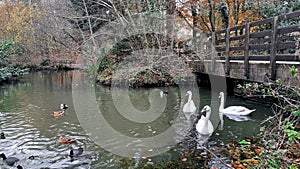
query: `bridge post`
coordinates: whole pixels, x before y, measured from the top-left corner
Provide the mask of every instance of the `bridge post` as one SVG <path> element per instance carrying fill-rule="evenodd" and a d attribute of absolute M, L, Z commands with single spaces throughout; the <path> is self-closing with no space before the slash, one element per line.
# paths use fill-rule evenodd
<path fill-rule="evenodd" d="M 275 80 L 276 78 L 276 62 L 277 46 L 277 40 L 278 24 L 278 16 L 276 16 L 273 18 L 272 31 L 271 41 L 270 56 L 270 61 L 269 70 L 271 77 L 270 75 L 271 80 Z"/>
<path fill-rule="evenodd" d="M 215 67 L 216 57 L 217 56 L 215 48 L 216 47 L 215 43 L 216 45 L 216 39 L 215 32 L 212 32 L 211 35 L 211 42 L 212 40 L 211 45 L 211 51 L 212 49 L 211 56 L 211 72 L 214 72 L 215 71 Z"/>
<path fill-rule="evenodd" d="M 246 79 L 249 79 L 249 44 L 250 40 L 249 42 L 250 36 L 250 24 L 248 23 L 245 28 L 246 29 L 245 34 L 245 51 L 244 56 L 245 54 L 244 59 L 244 75 Z"/>
<path fill-rule="evenodd" d="M 226 40 L 225 55 L 225 72 L 226 76 L 230 76 L 230 62 L 229 58 L 230 50 L 230 29 L 229 26 L 226 30 Z"/>

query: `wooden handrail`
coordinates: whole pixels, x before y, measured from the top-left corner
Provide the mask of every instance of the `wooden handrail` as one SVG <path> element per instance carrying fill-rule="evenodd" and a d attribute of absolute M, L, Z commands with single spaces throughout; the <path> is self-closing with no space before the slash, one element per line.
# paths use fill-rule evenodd
<path fill-rule="evenodd" d="M 213 58 L 211 60 L 221 59 L 225 59 L 225 72 L 227 76 L 230 76 L 230 59 L 238 60 L 238 58 L 244 61 L 244 75 L 248 80 L 249 76 L 249 60 L 264 60 L 270 62 L 269 68 L 269 72 L 271 79 L 275 80 L 276 76 L 276 61 L 281 61 L 285 60 L 290 61 L 300 61 L 299 55 L 297 56 L 291 51 L 295 51 L 296 45 L 296 38 L 300 38 L 300 36 L 292 33 L 295 32 L 300 32 L 300 22 L 299 20 L 297 25 L 281 26 L 279 22 L 289 19 L 296 19 L 300 20 L 300 10 L 296 12 L 285 14 L 262 20 L 253 22 L 246 24 L 218 31 L 208 34 L 213 36 L 211 40 L 215 50 L 213 53 L 215 53 Z M 238 57 L 234 56 L 238 54 Z M 259 58 L 260 55 L 263 58 Z"/>

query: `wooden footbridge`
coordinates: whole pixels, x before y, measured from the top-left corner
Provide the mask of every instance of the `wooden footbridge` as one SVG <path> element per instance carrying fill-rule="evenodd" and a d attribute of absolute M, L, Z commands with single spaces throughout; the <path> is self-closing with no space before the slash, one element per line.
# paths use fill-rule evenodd
<path fill-rule="evenodd" d="M 298 53 L 296 49 L 300 50 L 300 10 L 292 13 L 282 15 L 226 29 L 207 34 L 207 41 L 201 43 L 201 47 L 206 55 L 197 60 L 188 60 L 189 64 L 192 66 L 194 71 L 197 72 L 238 79 L 250 80 L 260 82 L 265 81 L 266 77 L 273 80 L 279 78 L 283 79 L 289 77 L 289 67 L 293 65 L 297 67 L 300 71 L 300 53 Z"/>

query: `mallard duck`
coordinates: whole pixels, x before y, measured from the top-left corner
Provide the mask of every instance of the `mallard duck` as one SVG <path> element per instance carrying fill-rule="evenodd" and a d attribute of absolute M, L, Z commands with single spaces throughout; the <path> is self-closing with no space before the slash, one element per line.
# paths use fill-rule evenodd
<path fill-rule="evenodd" d="M 219 112 L 225 115 L 227 114 L 232 115 L 244 116 L 249 115 L 257 109 L 253 109 L 251 110 L 243 106 L 230 106 L 226 108 L 224 108 L 224 93 L 222 92 L 220 92 L 219 97 L 221 101 L 220 102 Z"/>
<path fill-rule="evenodd" d="M 160 94 L 160 98 L 164 98 L 162 97 L 167 96 L 168 92 L 169 91 L 162 91 L 161 89 Z"/>
<path fill-rule="evenodd" d="M 210 106 L 206 105 L 206 107 L 205 105 L 201 111 L 202 114 L 200 119 L 198 121 L 196 125 L 196 128 L 197 132 L 201 134 L 202 135 L 210 135 L 214 132 L 214 128 L 210 120 L 209 121 L 211 114 L 211 110 Z"/>
<path fill-rule="evenodd" d="M 63 111 L 64 110 L 68 108 L 68 105 L 64 104 L 61 104 L 60 107 Z"/>
<path fill-rule="evenodd" d="M 58 139 L 59 143 L 70 144 L 76 142 L 76 139 L 74 138 L 70 138 L 62 137 L 61 135 L 57 135 L 60 137 Z"/>
<path fill-rule="evenodd" d="M 60 110 L 62 111 L 54 111 L 51 115 L 54 117 L 59 117 L 63 115 L 64 114 L 64 110 Z"/>
<path fill-rule="evenodd" d="M 23 167 L 19 165 L 18 164 L 17 169 L 23 169 Z"/>
<path fill-rule="evenodd" d="M 33 160 L 36 158 L 34 157 L 36 156 L 32 155 L 28 157 L 28 159 Z"/>
<path fill-rule="evenodd" d="M 78 149 L 74 149 L 70 150 L 70 154 L 69 155 L 71 158 L 79 156 L 83 153 L 83 148 L 79 147 Z"/>
<path fill-rule="evenodd" d="M 65 104 L 61 104 L 60 107 L 61 110 L 59 111 L 53 111 L 53 113 L 51 115 L 54 117 L 59 117 L 63 115 L 64 113 L 64 111 L 69 107 Z"/>
<path fill-rule="evenodd" d="M 7 156 L 3 153 L 1 153 L 0 156 L 3 160 L 5 164 L 9 166 L 13 166 L 14 164 L 20 160 L 21 159 L 19 159 L 15 157 L 5 157 Z"/>
<path fill-rule="evenodd" d="M 0 139 L 5 139 L 6 138 L 3 132 L 1 132 L 0 135 Z"/>

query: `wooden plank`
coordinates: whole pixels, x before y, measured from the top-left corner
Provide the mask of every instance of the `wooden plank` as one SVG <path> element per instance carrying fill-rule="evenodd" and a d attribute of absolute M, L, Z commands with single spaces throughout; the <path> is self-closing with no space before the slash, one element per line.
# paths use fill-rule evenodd
<path fill-rule="evenodd" d="M 249 58 L 250 60 L 249 55 L 249 48 L 250 32 L 250 26 L 248 23 L 246 26 L 245 42 L 245 49 L 244 64 L 244 75 L 246 79 L 249 79 Z"/>
<path fill-rule="evenodd" d="M 233 60 L 243 60 L 244 58 L 244 56 L 230 56 L 230 61 Z"/>
<path fill-rule="evenodd" d="M 278 19 L 281 20 L 285 20 L 298 17 L 300 16 L 300 11 L 297 11 L 292 13 L 286 14 L 285 14 L 278 16 Z"/>
<path fill-rule="evenodd" d="M 226 48 L 224 47 L 215 47 L 216 51 L 218 52 L 222 52 L 226 51 Z"/>
<path fill-rule="evenodd" d="M 298 55 L 290 54 L 277 54 L 277 58 L 276 56 L 277 61 L 296 61 L 300 62 L 300 57 Z"/>
<path fill-rule="evenodd" d="M 247 26 L 245 25 L 239 25 L 241 26 L 237 26 L 230 28 L 230 31 L 235 31 L 243 29 Z"/>
<path fill-rule="evenodd" d="M 226 39 L 224 38 L 222 39 L 215 40 L 216 45 L 217 44 L 224 43 L 226 42 Z"/>
<path fill-rule="evenodd" d="M 216 66 L 215 62 L 216 62 L 214 55 L 215 57 L 217 52 L 215 48 L 216 43 L 216 39 L 215 32 L 213 32 L 211 38 L 212 41 L 211 46 L 212 50 L 211 61 L 211 72 L 214 72 L 215 70 L 215 64 Z"/>
<path fill-rule="evenodd" d="M 277 37 L 278 39 L 277 38 L 278 42 L 287 41 L 294 41 L 295 43 L 295 38 L 297 38 L 297 36 L 293 36 L 285 35 L 286 36 Z M 300 37 L 300 36 L 298 37 L 299 39 Z"/>
<path fill-rule="evenodd" d="M 249 45 L 249 50 L 269 50 L 270 48 L 270 44 L 259 44 L 255 45 Z"/>
<path fill-rule="evenodd" d="M 269 55 L 250 55 L 249 58 L 249 60 L 254 61 L 254 60 L 257 61 L 269 61 L 270 57 Z"/>
<path fill-rule="evenodd" d="M 271 42 L 271 38 L 257 38 L 259 39 L 250 40 L 249 44 L 255 45 L 256 44 L 261 44 L 270 43 Z"/>
<path fill-rule="evenodd" d="M 287 55 L 277 55 L 277 61 L 295 62 L 300 62 L 300 60 L 299 56 L 295 55 L 289 55 L 285 54 Z M 268 61 L 270 60 L 270 56 L 268 55 L 249 55 L 249 61 Z M 245 56 L 230 56 L 230 60 L 240 60 L 240 61 L 244 60 Z M 220 60 L 225 60 L 225 56 L 217 56 L 219 57 L 215 57 L 215 59 Z"/>
<path fill-rule="evenodd" d="M 229 56 L 230 60 L 243 60 L 244 58 L 244 56 Z M 216 58 L 219 60 L 226 60 L 226 57 L 225 56 L 221 56 Z"/>
<path fill-rule="evenodd" d="M 263 20 L 250 23 L 250 27 L 263 25 L 264 24 L 272 23 L 273 19 L 274 18 L 267 18 L 269 19 L 265 19 Z"/>
<path fill-rule="evenodd" d="M 269 55 L 249 55 L 249 62 L 250 60 L 253 61 L 269 61 L 270 57 Z M 237 60 L 244 61 L 245 64 L 244 58 L 245 60 L 245 56 L 230 56 L 230 60 Z M 216 57 L 216 59 L 221 60 L 225 60 L 225 56 L 218 56 L 220 57 Z M 287 59 L 292 61 L 290 57 L 288 58 L 287 56 Z"/>
<path fill-rule="evenodd" d="M 296 49 L 297 45 L 296 47 L 296 42 L 278 42 L 277 45 L 277 49 Z"/>
<path fill-rule="evenodd" d="M 277 61 L 300 61 L 300 60 L 299 56 L 298 56 L 294 54 L 277 54 L 276 57 Z M 270 55 L 250 55 L 249 58 L 250 56 L 250 60 L 260 60 L 269 61 L 270 59 Z"/>
<path fill-rule="evenodd" d="M 245 50 L 245 46 L 233 46 L 229 48 L 229 51 L 244 51 Z"/>
<path fill-rule="evenodd" d="M 217 60 L 225 60 L 225 56 L 218 56 L 214 58 Z"/>
<path fill-rule="evenodd" d="M 276 62 L 277 46 L 277 42 L 278 22 L 279 24 L 278 20 L 278 16 L 276 16 L 273 18 L 272 31 L 273 31 L 272 34 L 271 46 L 270 53 L 270 63 L 269 67 L 270 75 L 271 80 L 275 80 L 276 78 Z"/>
<path fill-rule="evenodd" d="M 249 62 L 250 60 L 253 61 L 269 61 L 270 56 L 263 55 L 259 56 L 261 55 L 258 55 L 254 56 L 249 56 Z M 239 60 L 240 61 L 244 61 L 245 56 L 230 56 L 230 60 L 235 60 L 235 61 Z M 217 60 L 225 60 L 225 56 L 220 56 L 215 58 L 217 58 Z"/>
<path fill-rule="evenodd" d="M 263 31 L 250 33 L 250 38 L 261 38 L 267 36 L 271 36 L 272 30 L 267 30 Z"/>
<path fill-rule="evenodd" d="M 238 36 L 230 37 L 230 41 L 240 40 L 244 40 L 245 39 L 245 35 L 242 35 Z"/>
<path fill-rule="evenodd" d="M 292 32 L 299 32 L 300 30 L 300 25 L 292 25 L 294 26 L 290 26 L 279 28 L 278 29 L 278 34 L 284 34 Z"/>
<path fill-rule="evenodd" d="M 225 74 L 228 76 L 230 76 L 230 63 L 229 65 L 230 61 L 229 59 L 230 45 L 230 28 L 227 28 L 226 31 L 226 40 L 225 55 Z"/>

